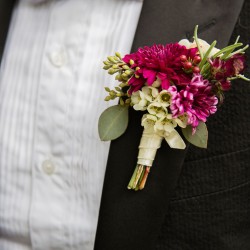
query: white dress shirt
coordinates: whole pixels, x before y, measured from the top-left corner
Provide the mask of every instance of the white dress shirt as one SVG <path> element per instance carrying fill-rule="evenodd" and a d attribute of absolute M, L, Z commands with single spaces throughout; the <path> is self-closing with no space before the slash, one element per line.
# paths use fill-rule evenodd
<path fill-rule="evenodd" d="M 130 51 L 143 0 L 61 0 L 54 1 L 20 0 L 14 11 L 0 72 L 0 250 L 89 250 L 93 249 L 104 176 L 109 147 L 109 143 L 100 141 L 97 128 L 98 119 L 102 111 L 110 105 L 104 101 L 105 95 L 104 86 L 115 86 L 115 81 L 102 68 L 102 61 L 119 50 L 123 55 Z"/>

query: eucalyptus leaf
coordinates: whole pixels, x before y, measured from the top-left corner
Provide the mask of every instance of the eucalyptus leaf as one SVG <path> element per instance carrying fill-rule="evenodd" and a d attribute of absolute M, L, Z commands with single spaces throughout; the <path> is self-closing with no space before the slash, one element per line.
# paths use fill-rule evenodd
<path fill-rule="evenodd" d="M 208 131 L 205 123 L 201 122 L 200 122 L 198 126 L 194 135 L 192 135 L 192 128 L 191 126 L 187 126 L 187 127 L 182 129 L 183 134 L 186 139 L 192 144 L 198 147 L 203 148 L 207 148 L 208 135 Z"/>
<path fill-rule="evenodd" d="M 102 113 L 99 119 L 98 126 L 99 136 L 102 141 L 106 141 L 113 140 L 121 136 L 125 131 L 128 125 L 128 107 L 126 106 L 116 105 L 108 108 Z"/>

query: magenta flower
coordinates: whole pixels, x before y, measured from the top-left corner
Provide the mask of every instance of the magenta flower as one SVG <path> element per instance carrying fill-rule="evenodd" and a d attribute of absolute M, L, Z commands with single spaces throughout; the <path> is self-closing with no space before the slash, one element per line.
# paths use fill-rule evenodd
<path fill-rule="evenodd" d="M 180 85 L 185 85 L 189 83 L 193 75 L 188 74 L 183 71 L 183 65 L 180 59 L 180 55 L 184 55 L 188 58 L 194 58 L 197 52 L 197 48 L 188 49 L 184 46 L 182 46 L 177 43 L 174 44 L 160 45 L 154 45 L 150 47 L 145 46 L 144 48 L 140 48 L 137 52 L 125 56 L 123 59 L 124 62 L 130 65 L 130 67 L 136 70 L 135 75 L 129 80 L 128 84 L 131 86 L 129 92 L 130 94 L 135 91 L 139 89 L 147 83 L 150 87 L 158 77 L 161 81 L 161 89 L 168 89 L 171 84 Z M 131 62 L 133 63 L 131 66 Z"/>
<path fill-rule="evenodd" d="M 208 80 L 204 80 L 200 74 L 195 74 L 192 79 L 190 83 L 184 87 L 181 91 L 177 92 L 172 92 L 172 103 L 170 107 L 174 118 L 182 115 L 187 114 L 188 116 L 188 122 L 193 128 L 193 133 L 195 133 L 195 130 L 198 125 L 200 121 L 205 122 L 210 115 L 215 113 L 217 110 L 218 99 L 216 97 L 212 92 L 212 87 Z"/>

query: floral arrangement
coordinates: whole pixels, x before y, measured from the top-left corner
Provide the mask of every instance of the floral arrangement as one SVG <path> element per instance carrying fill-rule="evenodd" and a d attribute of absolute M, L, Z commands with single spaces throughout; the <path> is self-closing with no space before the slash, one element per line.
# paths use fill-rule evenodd
<path fill-rule="evenodd" d="M 233 80 L 239 78 L 249 81 L 242 73 L 245 67 L 245 59 L 244 52 L 248 47 L 248 45 L 242 48 L 243 44 L 238 42 L 239 36 L 235 43 L 220 50 L 215 48 L 216 40 L 211 45 L 197 37 L 197 25 L 194 32 L 194 40 L 191 44 L 186 38 L 176 43 L 139 48 L 137 52 L 122 57 L 118 52 L 113 56 L 109 56 L 104 63 L 104 68 L 111 75 L 116 74 L 115 78 L 118 82 L 118 86 L 113 90 L 105 88 L 109 95 L 104 100 L 109 101 L 119 97 L 119 104 L 111 107 L 104 111 L 99 120 L 99 135 L 102 140 L 109 140 L 116 139 L 126 130 L 128 122 L 128 108 L 132 107 L 137 111 L 143 111 L 141 123 L 144 129 L 139 147 L 137 166 L 128 185 L 128 189 L 139 190 L 144 188 L 149 172 L 154 160 L 157 150 L 161 145 L 163 138 L 171 148 L 184 149 L 187 145 L 177 130 L 180 126 L 183 135 L 189 142 L 199 147 L 206 148 L 208 135 L 206 124 L 207 118 L 216 112 L 219 105 L 223 103 L 224 92 L 229 90 Z"/>

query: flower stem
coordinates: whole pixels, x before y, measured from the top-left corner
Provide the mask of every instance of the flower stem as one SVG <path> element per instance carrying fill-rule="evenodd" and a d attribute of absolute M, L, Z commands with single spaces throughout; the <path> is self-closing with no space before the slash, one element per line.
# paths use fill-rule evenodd
<path fill-rule="evenodd" d="M 133 185 L 135 181 L 136 176 L 138 171 L 139 166 L 137 165 L 134 171 L 129 183 L 127 187 L 129 189 L 133 189 Z"/>
<path fill-rule="evenodd" d="M 146 167 L 144 173 L 143 177 L 140 183 L 139 190 L 142 190 L 145 186 L 149 172 L 150 172 L 150 167 Z"/>
<path fill-rule="evenodd" d="M 140 188 L 139 189 L 140 185 L 140 184 L 143 178 L 145 173 L 145 169 L 144 166 L 140 165 L 142 166 L 142 172 L 140 173 L 140 177 L 137 183 L 136 184 L 135 191 L 138 191 Z"/>
<path fill-rule="evenodd" d="M 133 187 L 135 190 L 137 186 L 142 174 L 143 174 L 143 166 L 141 165 L 139 165 L 138 170 L 136 174 L 135 180 L 133 184 Z"/>
<path fill-rule="evenodd" d="M 146 182 L 148 175 L 150 171 L 150 167 L 142 165 L 137 165 L 132 176 L 127 188 L 130 189 L 132 189 L 136 191 L 141 190 L 145 187 Z"/>

